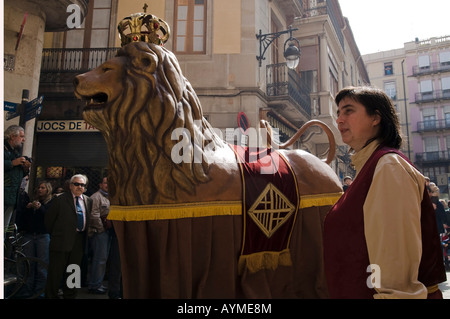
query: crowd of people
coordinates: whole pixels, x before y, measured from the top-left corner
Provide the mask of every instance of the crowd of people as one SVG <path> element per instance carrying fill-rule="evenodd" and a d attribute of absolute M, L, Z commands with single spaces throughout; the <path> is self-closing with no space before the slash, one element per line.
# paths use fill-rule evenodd
<path fill-rule="evenodd" d="M 450 271 L 450 219 L 450 202 L 440 198 L 440 190 L 438 186 L 434 183 L 429 181 L 431 180 L 426 176 L 426 183 L 428 192 L 431 198 L 436 215 L 436 219 L 438 231 L 440 235 L 443 252 L 444 263 L 447 271 Z"/>
<path fill-rule="evenodd" d="M 108 182 L 106 176 L 101 180 L 98 191 L 90 196 L 84 195 L 88 181 L 87 176 L 80 174 L 73 175 L 68 182 L 68 187 L 58 189 L 53 192 L 52 184 L 47 181 L 40 181 L 31 195 L 26 190 L 31 159 L 21 155 L 21 147 L 25 139 L 23 127 L 13 125 L 6 130 L 4 143 L 5 183 L 4 224 L 6 228 L 16 225 L 24 243 L 23 252 L 27 257 L 35 257 L 43 261 L 48 267 L 38 264 L 31 266 L 27 281 L 17 295 L 18 299 L 36 295 L 37 292 L 44 292 L 38 297 L 53 299 L 72 299 L 77 297 L 78 285 L 68 285 L 66 281 L 71 272 L 66 268 L 70 265 L 79 265 L 80 281 L 81 287 L 87 287 L 90 294 L 107 294 L 112 299 L 122 299 L 120 260 L 118 243 L 112 222 L 107 219 L 109 213 Z M 106 277 L 108 282 L 108 287 L 103 286 Z"/>

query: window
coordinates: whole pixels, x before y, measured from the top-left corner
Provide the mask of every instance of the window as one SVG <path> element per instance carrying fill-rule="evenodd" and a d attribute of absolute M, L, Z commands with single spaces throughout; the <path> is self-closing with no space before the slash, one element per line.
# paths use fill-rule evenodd
<path fill-rule="evenodd" d="M 179 53 L 196 54 L 204 54 L 205 50 L 206 36 L 205 37 L 206 23 L 206 0 L 176 0 L 175 14 L 176 20 L 174 33 L 175 35 L 175 52 Z"/>
<path fill-rule="evenodd" d="M 334 73 L 330 68 L 330 74 L 329 78 L 330 82 L 330 91 L 332 95 L 332 96 L 336 96 L 336 95 L 338 92 L 338 83 L 337 76 L 336 78 Z"/>
<path fill-rule="evenodd" d="M 353 65 L 350 66 L 351 70 L 351 83 L 354 87 L 355 86 L 354 75 Z"/>
<path fill-rule="evenodd" d="M 385 75 L 392 75 L 393 73 L 393 64 L 392 62 L 388 62 L 384 64 L 384 71 Z"/>
<path fill-rule="evenodd" d="M 427 129 L 434 129 L 436 125 L 436 120 L 435 109 L 433 108 L 426 108 L 428 109 L 423 109 L 422 114 L 423 119 L 424 123 L 424 128 Z"/>
<path fill-rule="evenodd" d="M 317 70 L 311 70 L 307 71 L 300 71 L 301 77 L 308 88 L 310 88 L 311 92 L 318 92 L 318 74 Z"/>
<path fill-rule="evenodd" d="M 422 170 L 422 172 L 424 176 L 428 176 L 432 182 L 433 181 L 436 180 L 435 174 L 434 172 L 434 168 L 432 167 L 424 167 Z"/>
<path fill-rule="evenodd" d="M 426 156 L 426 160 L 431 161 L 433 161 L 438 160 L 439 156 L 439 144 L 438 137 L 427 137 L 422 141 L 424 141 Z"/>
<path fill-rule="evenodd" d="M 422 99 L 432 99 L 433 95 L 432 81 L 430 80 L 424 80 L 420 82 L 420 91 L 422 95 Z"/>
<path fill-rule="evenodd" d="M 448 52 L 440 52 L 439 54 L 440 64 L 443 65 L 450 65 L 450 51 Z"/>
<path fill-rule="evenodd" d="M 441 83 L 442 93 L 444 98 L 450 98 L 450 77 L 446 77 L 441 79 Z"/>
<path fill-rule="evenodd" d="M 84 20 L 80 28 L 73 29 L 65 33 L 65 48 L 107 48 L 109 45 L 109 37 L 111 25 L 110 21 L 111 17 L 111 0 L 96 0 L 89 2 L 89 7 L 88 14 Z"/>
<path fill-rule="evenodd" d="M 428 137 L 424 138 L 425 151 L 428 152 L 438 152 L 439 150 L 438 138 L 434 136 L 435 137 Z"/>
<path fill-rule="evenodd" d="M 81 28 L 75 28 L 65 32 L 65 39 L 64 48 L 69 49 L 74 49 L 87 48 L 92 49 L 86 51 L 76 50 L 64 53 L 63 61 L 65 69 L 83 68 L 93 69 L 108 59 L 108 54 L 106 48 L 110 47 L 110 33 L 116 28 L 111 26 L 111 14 L 112 0 L 96 0 L 94 1 L 89 1 L 88 13 L 80 27 Z M 101 49 L 99 50 L 91 50 L 93 49 Z"/>
<path fill-rule="evenodd" d="M 384 86 L 385 93 L 393 100 L 396 100 L 397 98 L 396 93 L 396 83 L 394 82 L 386 82 Z"/>
<path fill-rule="evenodd" d="M 446 128 L 450 128 L 450 106 L 446 106 L 445 105 L 444 110 L 445 126 Z M 450 145 L 449 143 L 448 145 Z"/>
<path fill-rule="evenodd" d="M 430 68 L 430 60 L 428 55 L 426 56 L 419 56 L 419 68 L 422 69 L 426 69 Z"/>

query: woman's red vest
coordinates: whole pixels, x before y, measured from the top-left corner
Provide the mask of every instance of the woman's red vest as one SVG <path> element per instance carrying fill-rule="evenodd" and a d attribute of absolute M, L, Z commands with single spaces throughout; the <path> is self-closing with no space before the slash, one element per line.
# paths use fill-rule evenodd
<path fill-rule="evenodd" d="M 333 207 L 325 218 L 324 227 L 324 254 L 325 270 L 330 298 L 350 298 L 354 299 L 361 298 L 371 299 L 376 292 L 373 288 L 369 288 L 366 282 L 370 275 L 366 269 L 370 265 L 364 231 L 364 221 L 363 206 L 370 187 L 378 160 L 387 153 L 396 153 L 409 162 L 405 155 L 395 149 L 380 146 L 370 157 L 352 184 Z M 435 214 L 428 192 L 425 188 L 421 206 L 422 256 L 419 268 L 418 280 L 428 287 L 436 285 L 441 282 L 446 281 L 446 275 L 443 260 L 442 250 L 438 233 Z"/>

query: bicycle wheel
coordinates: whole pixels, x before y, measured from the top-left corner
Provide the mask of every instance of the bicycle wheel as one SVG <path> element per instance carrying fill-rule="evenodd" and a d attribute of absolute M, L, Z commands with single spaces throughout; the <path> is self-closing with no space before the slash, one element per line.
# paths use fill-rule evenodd
<path fill-rule="evenodd" d="M 4 258 L 4 299 L 10 299 L 16 297 L 21 288 L 23 287 L 28 277 L 30 269 L 30 265 L 27 259 L 23 253 L 17 251 L 15 254 L 14 259 Z"/>
<path fill-rule="evenodd" d="M 43 272 L 44 270 L 46 275 L 47 274 L 48 266 L 49 265 L 42 260 L 36 257 L 26 257 L 24 258 L 27 262 L 27 263 L 30 267 L 30 272 L 28 273 L 32 273 L 31 269 L 35 269 L 33 270 L 36 271 L 38 270 L 36 269 L 40 267 Z M 45 288 L 45 283 L 30 296 L 26 299 L 35 299 L 42 295 L 43 295 Z"/>

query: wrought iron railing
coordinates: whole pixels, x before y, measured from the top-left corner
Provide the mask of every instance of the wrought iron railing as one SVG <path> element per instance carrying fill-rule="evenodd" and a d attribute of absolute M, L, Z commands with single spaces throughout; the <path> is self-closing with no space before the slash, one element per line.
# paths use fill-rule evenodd
<path fill-rule="evenodd" d="M 41 74 L 40 83 L 60 83 L 71 82 L 76 74 L 83 73 L 93 69 L 115 56 L 119 48 L 84 48 L 80 49 L 43 49 L 41 68 Z"/>
<path fill-rule="evenodd" d="M 439 120 L 429 120 L 425 121 L 417 122 L 417 132 L 421 132 L 432 131 L 450 129 L 450 119 L 441 119 Z"/>
<path fill-rule="evenodd" d="M 447 151 L 437 151 L 420 153 L 416 153 L 415 155 L 416 159 L 416 163 L 422 164 L 425 163 L 447 162 L 450 162 L 450 150 L 445 150 Z"/>
<path fill-rule="evenodd" d="M 450 100 L 450 90 L 433 90 L 435 91 L 416 93 L 415 96 L 415 103 L 421 103 L 432 102 L 440 100 Z"/>
<path fill-rule="evenodd" d="M 289 97 L 293 99 L 301 110 L 307 114 L 310 119 L 311 115 L 311 111 L 310 88 L 302 78 L 294 71 L 289 69 L 286 63 L 281 63 L 277 64 L 272 64 L 267 66 L 266 71 L 266 93 L 268 97 Z"/>
<path fill-rule="evenodd" d="M 413 74 L 414 76 L 430 74 L 442 72 L 450 72 L 450 62 L 441 63 L 439 62 L 435 62 L 437 63 L 432 63 L 428 66 L 424 67 L 416 66 L 413 67 Z"/>
<path fill-rule="evenodd" d="M 86 71 L 95 68 L 116 55 L 118 48 L 90 48 L 86 49 L 43 49 L 41 71 L 48 72 L 61 72 Z"/>

